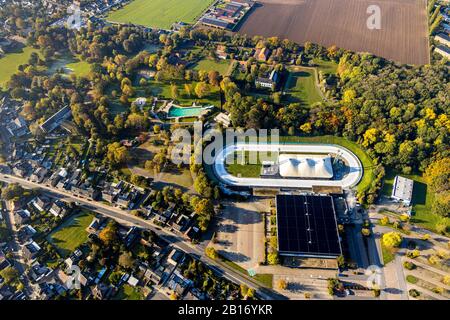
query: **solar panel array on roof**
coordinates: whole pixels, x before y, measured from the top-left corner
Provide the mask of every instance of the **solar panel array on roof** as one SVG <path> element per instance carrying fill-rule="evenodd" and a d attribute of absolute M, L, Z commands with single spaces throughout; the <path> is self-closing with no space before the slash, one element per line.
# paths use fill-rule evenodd
<path fill-rule="evenodd" d="M 297 195 L 278 195 L 276 199 L 277 211 L 277 225 L 279 253 L 282 255 L 299 256 L 335 257 L 341 255 L 341 249 L 338 232 L 332 196 Z"/>

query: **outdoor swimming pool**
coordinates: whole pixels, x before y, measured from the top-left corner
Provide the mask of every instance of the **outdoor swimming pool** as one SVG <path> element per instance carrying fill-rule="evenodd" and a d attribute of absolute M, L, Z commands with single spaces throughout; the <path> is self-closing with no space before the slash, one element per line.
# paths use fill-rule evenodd
<path fill-rule="evenodd" d="M 205 111 L 206 110 L 210 108 L 206 107 L 183 107 L 173 106 L 169 109 L 168 113 L 168 117 L 171 118 L 193 117 L 198 117 L 202 115 Z"/>

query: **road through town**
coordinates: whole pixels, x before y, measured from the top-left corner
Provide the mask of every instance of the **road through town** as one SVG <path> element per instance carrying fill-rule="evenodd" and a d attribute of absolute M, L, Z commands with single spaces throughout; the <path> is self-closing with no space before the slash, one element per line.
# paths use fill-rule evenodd
<path fill-rule="evenodd" d="M 134 216 L 123 210 L 108 205 L 98 201 L 93 201 L 75 196 L 68 192 L 61 190 L 42 184 L 35 183 L 15 176 L 4 174 L 0 176 L 0 181 L 8 183 L 17 183 L 28 189 L 39 188 L 53 198 L 58 198 L 62 200 L 69 201 L 78 202 L 80 206 L 97 213 L 115 220 L 123 224 L 131 226 L 136 226 L 144 229 L 153 230 L 154 232 L 177 248 L 192 255 L 206 264 L 220 275 L 236 283 L 245 285 L 256 290 L 257 296 L 265 300 L 278 299 L 283 298 L 274 292 L 257 284 L 255 280 L 243 274 L 236 271 L 231 267 L 226 264 L 216 260 L 211 259 L 205 255 L 204 246 L 196 245 L 191 244 L 189 240 L 181 236 L 157 226 L 150 222 Z"/>

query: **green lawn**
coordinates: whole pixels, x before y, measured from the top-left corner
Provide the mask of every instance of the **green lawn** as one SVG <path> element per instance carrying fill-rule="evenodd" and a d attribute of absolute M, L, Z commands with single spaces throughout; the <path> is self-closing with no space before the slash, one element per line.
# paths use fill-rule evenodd
<path fill-rule="evenodd" d="M 210 86 L 210 91 L 208 95 L 200 99 L 196 97 L 194 90 L 197 82 L 189 82 L 192 86 L 192 94 L 190 97 L 186 92 L 184 86 L 187 82 L 183 81 L 179 81 L 175 83 L 177 84 L 179 91 L 179 96 L 177 100 L 178 103 L 185 106 L 189 106 L 193 103 L 204 105 L 209 105 L 220 106 L 220 95 L 219 88 Z M 138 85 L 134 86 L 136 93 L 135 97 L 142 96 L 148 96 L 144 93 L 147 88 L 152 96 L 157 96 L 162 97 L 167 99 L 171 99 L 171 83 L 153 80 L 149 80 L 147 86 L 143 87 Z"/>
<path fill-rule="evenodd" d="M 0 87 L 4 87 L 14 73 L 16 73 L 18 66 L 28 63 L 28 61 L 33 51 L 34 52 L 38 52 L 38 50 L 31 47 L 24 47 L 21 52 L 15 53 L 7 53 L 4 57 L 0 58 Z"/>
<path fill-rule="evenodd" d="M 327 61 L 319 59 L 313 59 L 314 64 L 315 63 L 318 70 L 323 72 L 325 74 L 335 74 L 337 71 L 338 64 L 332 61 Z"/>
<path fill-rule="evenodd" d="M 230 66 L 230 64 L 229 60 L 221 60 L 217 61 L 209 59 L 203 59 L 196 63 L 193 69 L 197 71 L 203 70 L 204 71 L 217 71 L 222 75 L 226 75 L 227 72 Z"/>
<path fill-rule="evenodd" d="M 78 61 L 71 63 L 67 64 L 66 67 L 67 68 L 71 70 L 76 76 L 81 77 L 85 77 L 89 74 L 91 69 L 91 65 L 88 62 L 79 60 Z"/>
<path fill-rule="evenodd" d="M 194 23 L 200 15 L 214 0 L 135 0 L 120 9 L 111 12 L 106 19 L 113 22 L 138 24 L 143 26 L 169 29 L 173 23 L 180 21 L 187 23 Z"/>
<path fill-rule="evenodd" d="M 94 215 L 85 211 L 70 217 L 59 226 L 53 230 L 51 234 L 48 236 L 47 240 L 54 245 L 55 245 L 61 256 L 65 257 L 69 254 L 75 249 L 82 244 L 86 242 L 88 234 L 85 229 L 87 228 L 92 221 Z"/>
<path fill-rule="evenodd" d="M 395 254 L 392 249 L 385 247 L 382 243 L 381 245 L 383 260 L 384 265 L 388 265 L 387 264 L 395 259 Z"/>
<path fill-rule="evenodd" d="M 261 162 L 266 160 L 269 161 L 276 161 L 276 156 L 272 158 L 270 152 L 267 158 L 263 157 L 267 154 L 266 153 L 251 152 L 246 151 L 244 156 L 245 158 L 245 164 L 242 164 L 242 159 L 241 161 L 242 154 L 241 152 L 230 155 L 230 157 L 234 157 L 233 162 L 234 163 L 226 164 L 226 170 L 231 174 L 235 176 L 241 175 L 241 177 L 260 177 L 261 169 L 262 165 Z M 252 158 L 252 162 L 254 162 L 253 159 L 256 159 L 256 163 L 250 164 L 250 156 L 255 158 Z"/>
<path fill-rule="evenodd" d="M 143 297 L 141 293 L 135 288 L 127 284 L 124 284 L 120 289 L 116 296 L 115 295 L 114 300 L 143 300 Z"/>
<path fill-rule="evenodd" d="M 293 102 L 297 102 L 306 105 L 310 106 L 317 102 L 321 102 L 322 100 L 319 90 L 316 85 L 314 70 L 298 67 L 296 68 L 289 72 L 289 74 L 284 90 L 287 94 L 287 100 L 292 103 Z"/>
<path fill-rule="evenodd" d="M 413 199 L 412 201 L 414 213 L 411 222 L 435 232 L 435 225 L 443 218 L 432 213 L 431 212 L 432 204 L 434 200 L 434 193 L 428 187 L 424 178 L 419 175 L 412 175 L 398 174 L 401 176 L 414 180 L 413 195 Z M 384 186 L 383 184 L 382 195 L 389 196 L 391 195 L 394 179 L 398 173 L 392 171 L 388 171 L 384 180 Z M 450 219 L 446 219 L 448 230 L 450 227 Z"/>

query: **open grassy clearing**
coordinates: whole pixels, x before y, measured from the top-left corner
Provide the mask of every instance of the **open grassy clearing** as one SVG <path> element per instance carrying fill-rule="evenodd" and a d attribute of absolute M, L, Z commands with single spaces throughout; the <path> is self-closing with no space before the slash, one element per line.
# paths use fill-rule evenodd
<path fill-rule="evenodd" d="M 135 0 L 121 8 L 108 14 L 107 20 L 120 23 L 130 23 L 137 24 L 149 27 L 154 27 L 158 28 L 169 29 L 173 23 L 180 21 L 187 23 L 194 23 L 200 15 L 214 0 Z"/>
<path fill-rule="evenodd" d="M 138 291 L 138 289 L 131 286 L 127 284 L 124 284 L 120 289 L 116 296 L 112 299 L 117 300 L 143 300 L 144 298 L 141 292 Z"/>
<path fill-rule="evenodd" d="M 320 59 L 316 59 L 318 58 L 314 59 L 313 60 L 314 64 L 315 64 L 317 69 L 325 74 L 334 74 L 337 72 L 338 64 L 333 61 L 327 61 Z"/>
<path fill-rule="evenodd" d="M 39 52 L 38 50 L 28 46 L 23 48 L 20 52 L 14 53 L 9 53 L 4 56 L 0 59 L 0 87 L 4 88 L 6 84 L 10 79 L 13 74 L 17 72 L 19 66 L 27 63 L 30 57 L 33 52 Z"/>
<path fill-rule="evenodd" d="M 386 265 L 395 259 L 395 253 L 392 248 L 388 248 L 382 244 L 381 245 L 383 261 L 384 265 Z"/>
<path fill-rule="evenodd" d="M 195 94 L 194 88 L 198 82 L 175 81 L 174 84 L 178 86 L 179 96 L 176 100 L 178 103 L 184 106 L 191 106 L 194 102 L 198 105 L 209 105 L 220 106 L 220 92 L 218 87 L 214 87 L 210 86 L 210 90 L 208 94 L 202 98 L 198 98 Z M 146 86 L 135 85 L 134 88 L 136 91 L 136 97 L 144 97 L 155 96 L 160 97 L 166 99 L 172 99 L 171 88 L 171 83 L 167 82 L 153 80 L 149 80 Z M 192 92 L 190 96 L 185 89 L 185 84 L 190 84 L 192 88 Z"/>
<path fill-rule="evenodd" d="M 89 74 L 91 69 L 91 65 L 88 62 L 80 60 L 77 60 L 76 62 L 70 63 L 66 65 L 66 68 L 72 71 L 76 76 L 81 77 L 85 77 Z"/>
<path fill-rule="evenodd" d="M 293 102 L 297 102 L 306 105 L 310 106 L 318 102 L 321 102 L 322 100 L 319 90 L 316 85 L 315 76 L 315 71 L 312 69 L 297 67 L 289 72 L 289 75 L 284 89 L 287 93 L 287 100 L 292 103 Z"/>
<path fill-rule="evenodd" d="M 242 152 L 230 154 L 228 161 L 233 162 L 226 164 L 226 170 L 231 174 L 235 176 L 247 177 L 252 178 L 261 176 L 260 175 L 263 161 L 276 161 L 277 155 L 270 152 L 266 153 L 265 152 L 261 152 L 245 151 L 243 156 Z"/>
<path fill-rule="evenodd" d="M 230 61 L 228 60 L 221 60 L 217 61 L 209 59 L 203 59 L 196 63 L 193 69 L 197 71 L 203 70 L 204 71 L 217 71 L 222 75 L 226 75 L 230 66 Z"/>
<path fill-rule="evenodd" d="M 84 243 L 87 239 L 88 234 L 85 229 L 87 228 L 92 221 L 94 215 L 91 213 L 83 211 L 83 212 L 77 214 L 70 217 L 54 230 L 47 238 L 48 241 L 53 244 L 61 255 L 65 257 L 72 252 L 79 246 Z"/>

